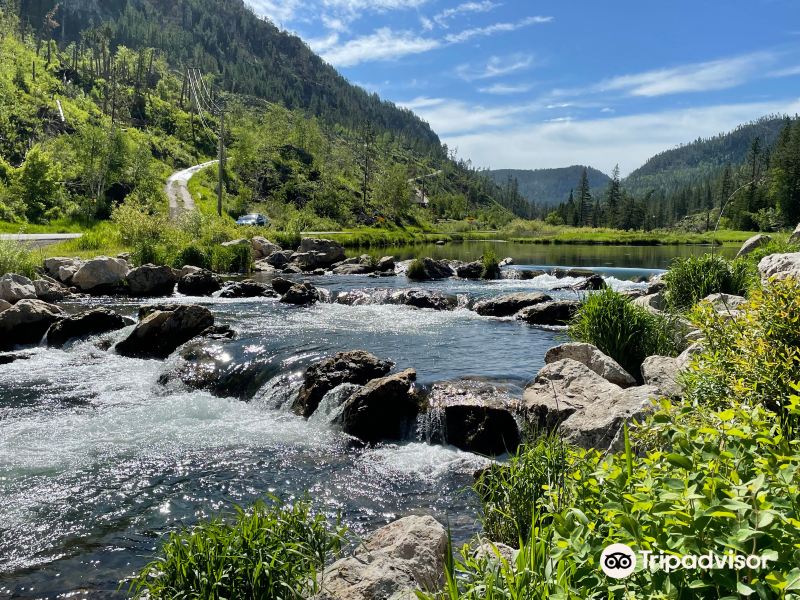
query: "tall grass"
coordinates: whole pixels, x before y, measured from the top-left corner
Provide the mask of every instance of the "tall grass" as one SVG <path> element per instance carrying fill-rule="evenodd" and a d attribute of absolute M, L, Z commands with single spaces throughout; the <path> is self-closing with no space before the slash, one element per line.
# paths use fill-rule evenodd
<path fill-rule="evenodd" d="M 233 523 L 218 519 L 199 524 L 193 529 L 171 534 L 161 548 L 159 557 L 145 567 L 130 585 L 130 592 L 137 598 L 168 599 L 176 598 L 204 600 L 243 599 L 302 599 L 318 592 L 317 574 L 323 569 L 327 561 L 339 555 L 344 544 L 345 529 L 337 523 L 329 524 L 324 516 L 312 513 L 310 505 L 304 501 L 290 506 L 257 504 L 249 511 L 238 509 Z"/>
<path fill-rule="evenodd" d="M 665 298 L 668 306 L 673 310 L 680 311 L 690 309 L 701 300 L 711 294 L 720 293 L 744 296 L 755 280 L 755 269 L 749 261 L 743 260 L 729 261 L 719 256 L 707 254 L 706 255 L 675 260 L 664 277 L 666 288 Z"/>
<path fill-rule="evenodd" d="M 498 258 L 493 248 L 487 247 L 483 254 L 481 261 L 482 263 L 482 269 L 481 278 L 488 280 L 500 279 L 501 273 Z"/>
<path fill-rule="evenodd" d="M 25 244 L 16 241 L 6 240 L 0 240 L 0 276 L 9 273 L 15 273 L 24 275 L 30 278 L 35 278 L 37 269 L 41 266 L 42 260 L 42 255 L 40 251 L 31 248 Z"/>
<path fill-rule="evenodd" d="M 676 340 L 674 321 L 666 316 L 652 314 L 644 308 L 634 304 L 629 299 L 610 289 L 606 289 L 589 296 L 579 309 L 569 326 L 569 334 L 574 340 L 592 344 L 619 363 L 629 373 L 641 381 L 640 368 L 646 357 L 654 355 L 675 356 L 682 350 Z"/>

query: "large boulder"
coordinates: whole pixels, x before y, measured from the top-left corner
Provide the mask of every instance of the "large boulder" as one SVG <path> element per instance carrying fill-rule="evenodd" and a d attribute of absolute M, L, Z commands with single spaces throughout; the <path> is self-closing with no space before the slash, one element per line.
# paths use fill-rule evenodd
<path fill-rule="evenodd" d="M 0 300 L 4 300 L 12 304 L 24 299 L 36 299 L 37 295 L 33 282 L 25 276 L 13 273 L 8 273 L 0 277 Z"/>
<path fill-rule="evenodd" d="M 545 303 L 554 300 L 549 296 L 539 292 L 518 292 L 484 300 L 477 303 L 474 308 L 475 312 L 482 316 L 503 317 L 513 316 L 522 310 L 528 307 Z"/>
<path fill-rule="evenodd" d="M 292 255 L 292 262 L 304 271 L 312 271 L 319 268 L 325 268 L 341 261 L 345 260 L 346 256 L 344 248 L 336 242 L 326 239 L 306 238 L 302 240 L 297 252 Z"/>
<path fill-rule="evenodd" d="M 47 332 L 47 342 L 50 347 L 62 348 L 69 340 L 87 337 L 121 329 L 127 325 L 126 320 L 120 315 L 105 308 L 95 308 L 65 318 L 53 324 Z"/>
<path fill-rule="evenodd" d="M 452 445 L 462 450 L 492 456 L 515 452 L 521 441 L 519 428 L 515 416 L 519 410 L 519 401 L 491 384 L 475 381 L 465 380 L 456 382 L 434 384 L 431 389 L 429 400 L 430 422 L 438 425 L 437 430 L 427 432 L 432 443 L 444 443 Z"/>
<path fill-rule="evenodd" d="M 650 294 L 633 299 L 633 304 L 641 307 L 653 314 L 659 314 L 666 309 L 666 300 L 663 292 L 655 292 L 657 293 Z"/>
<path fill-rule="evenodd" d="M 375 271 L 375 267 L 370 264 L 360 263 L 342 264 L 334 268 L 332 272 L 337 275 L 367 275 L 372 273 Z"/>
<path fill-rule="evenodd" d="M 450 278 L 455 274 L 454 271 L 448 262 L 441 260 L 435 260 L 428 257 L 419 259 L 423 266 L 422 273 L 417 274 L 415 279 L 420 280 L 436 280 Z"/>
<path fill-rule="evenodd" d="M 63 283 L 69 283 L 61 279 L 62 268 L 69 270 L 74 269 L 73 274 L 81 266 L 82 262 L 79 258 L 58 257 L 44 259 L 43 265 L 46 273 L 51 277 Z"/>
<path fill-rule="evenodd" d="M 82 291 L 93 294 L 117 293 L 124 287 L 124 283 L 130 269 L 128 263 L 122 259 L 106 257 L 98 257 L 85 262 L 72 277 L 71 283 Z"/>
<path fill-rule="evenodd" d="M 531 325 L 544 326 L 561 326 L 565 325 L 570 321 L 577 311 L 580 305 L 579 301 L 557 300 L 530 306 L 522 310 L 517 314 L 516 318 Z"/>
<path fill-rule="evenodd" d="M 130 294 L 137 297 L 160 296 L 169 296 L 173 294 L 178 278 L 172 268 L 165 266 L 158 266 L 151 264 L 147 264 L 133 269 L 127 274 L 128 289 Z"/>
<path fill-rule="evenodd" d="M 659 391 L 659 396 L 677 398 L 683 396 L 683 386 L 680 377 L 681 372 L 685 366 L 676 358 L 661 356 L 651 356 L 646 358 L 641 367 L 641 372 L 644 383 L 655 388 Z"/>
<path fill-rule="evenodd" d="M 342 411 L 338 417 L 337 422 L 344 432 L 368 443 L 375 443 L 383 441 L 396 441 L 404 439 L 413 427 L 414 421 L 419 412 L 420 400 L 415 390 L 416 371 L 411 369 L 384 378 L 372 380 L 348 399 L 342 407 Z"/>
<path fill-rule="evenodd" d="M 11 303 L 5 300 L 0 299 L 0 313 L 12 307 Z"/>
<path fill-rule="evenodd" d="M 321 578 L 321 590 L 314 600 L 414 600 L 416 591 L 438 592 L 443 586 L 444 565 L 448 548 L 448 537 L 445 528 L 431 516 L 407 516 L 371 533 L 354 552 L 354 556 L 341 559 L 326 568 Z"/>
<path fill-rule="evenodd" d="M 62 318 L 62 312 L 58 307 L 36 299 L 23 299 L 0 313 L 0 349 L 9 349 L 17 345 L 25 345 L 38 344 L 51 325 Z"/>
<path fill-rule="evenodd" d="M 319 290 L 310 283 L 305 282 L 292 285 L 283 295 L 281 299 L 282 303 L 290 304 L 300 306 L 309 306 L 319 301 L 320 297 Z"/>
<path fill-rule="evenodd" d="M 800 224 L 798 224 L 788 241 L 791 244 L 800 244 Z"/>
<path fill-rule="evenodd" d="M 178 281 L 178 292 L 187 296 L 209 296 L 221 289 L 222 285 L 218 277 L 208 270 L 202 269 L 195 271 L 191 271 L 182 275 Z"/>
<path fill-rule="evenodd" d="M 280 246 L 260 236 L 255 236 L 250 241 L 253 253 L 253 258 L 257 261 L 268 257 L 274 253 L 283 251 Z"/>
<path fill-rule="evenodd" d="M 214 316 L 207 308 L 196 305 L 177 305 L 173 306 L 159 306 L 145 314 L 130 335 L 116 346 L 117 352 L 125 356 L 148 358 L 165 358 L 182 345 L 214 325 Z"/>
<path fill-rule="evenodd" d="M 394 256 L 385 256 L 377 261 L 376 267 L 377 271 L 386 273 L 387 272 L 394 272 L 396 267 L 395 260 Z"/>
<path fill-rule="evenodd" d="M 749 255 L 757 249 L 766 245 L 772 240 L 771 236 L 762 234 L 758 234 L 745 241 L 735 257 L 738 258 Z"/>
<path fill-rule="evenodd" d="M 293 411 L 307 418 L 312 415 L 325 395 L 336 387 L 346 383 L 364 385 L 370 381 L 385 376 L 394 365 L 391 361 L 382 360 L 370 353 L 361 350 L 340 353 L 311 365 L 306 370 L 303 384 L 292 407 Z"/>
<path fill-rule="evenodd" d="M 388 299 L 388 303 L 393 304 L 400 304 L 421 309 L 428 309 L 444 311 L 449 310 L 453 310 L 458 307 L 458 299 L 455 295 L 426 290 L 416 289 L 409 289 L 396 292 L 390 295 Z"/>
<path fill-rule="evenodd" d="M 281 295 L 286 294 L 296 283 L 292 281 L 281 277 L 277 277 L 271 280 L 271 284 L 274 291 Z"/>
<path fill-rule="evenodd" d="M 69 290 L 53 280 L 49 278 L 42 278 L 34 281 L 33 283 L 37 298 L 46 302 L 56 302 L 61 301 L 70 294 Z"/>
<path fill-rule="evenodd" d="M 271 297 L 275 297 L 276 295 L 271 286 L 251 280 L 242 280 L 244 281 L 234 282 L 226 286 L 220 294 L 220 298 L 232 299 L 237 298 Z"/>
<path fill-rule="evenodd" d="M 763 280 L 777 279 L 780 280 L 789 278 L 796 279 L 800 279 L 800 252 L 798 253 L 778 254 L 774 254 L 764 257 L 760 262 L 758 266 L 759 271 Z"/>
<path fill-rule="evenodd" d="M 484 267 L 482 261 L 474 261 L 474 262 L 462 264 L 456 267 L 456 274 L 459 278 L 466 279 L 480 279 L 482 276 Z"/>
<path fill-rule="evenodd" d="M 289 264 L 291 257 L 294 253 L 291 251 L 276 251 L 265 258 L 262 262 L 276 269 L 281 269 L 285 267 Z"/>
<path fill-rule="evenodd" d="M 741 312 L 742 307 L 748 302 L 746 298 L 740 296 L 719 293 L 708 296 L 701 301 L 710 304 L 713 310 L 720 315 L 730 318 L 736 318 Z"/>
<path fill-rule="evenodd" d="M 594 345 L 583 343 L 567 343 L 552 348 L 545 354 L 545 364 L 551 364 L 566 359 L 571 359 L 581 363 L 608 381 L 624 388 L 636 385 L 636 379 L 630 374 L 613 359 L 603 353 Z"/>
<path fill-rule="evenodd" d="M 572 286 L 572 289 L 576 291 L 597 291 L 606 289 L 607 285 L 603 277 L 597 274 L 593 274 L 583 281 Z"/>

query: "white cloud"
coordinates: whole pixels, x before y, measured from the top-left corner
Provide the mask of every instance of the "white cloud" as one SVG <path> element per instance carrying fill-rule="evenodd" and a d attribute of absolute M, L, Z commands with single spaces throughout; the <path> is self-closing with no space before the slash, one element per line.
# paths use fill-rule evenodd
<path fill-rule="evenodd" d="M 490 57 L 486 63 L 479 65 L 463 64 L 456 67 L 456 74 L 466 81 L 488 79 L 503 76 L 529 68 L 534 62 L 533 55 L 516 54 L 508 57 L 502 57 L 494 56 Z"/>
<path fill-rule="evenodd" d="M 372 34 L 352 39 L 340 45 L 327 48 L 322 54 L 323 59 L 336 67 L 347 67 L 370 61 L 396 59 L 407 55 L 423 53 L 436 48 L 442 45 L 438 40 L 419 36 L 413 32 L 407 31 L 396 32 L 386 27 L 377 30 Z"/>
<path fill-rule="evenodd" d="M 306 42 L 308 45 L 315 53 L 319 54 L 323 53 L 332 48 L 339 42 L 339 34 L 335 32 L 323 38 L 315 38 L 307 39 Z"/>
<path fill-rule="evenodd" d="M 535 109 L 530 105 L 524 105 L 493 107 L 475 106 L 459 100 L 450 100 L 439 98 L 420 97 L 400 105 L 410 109 L 425 119 L 439 135 L 452 135 L 479 130 L 506 127 L 518 121 L 518 115 Z"/>
<path fill-rule="evenodd" d="M 498 83 L 491 86 L 478 89 L 482 93 L 497 95 L 509 95 L 525 93 L 531 90 L 532 86 L 525 84 L 515 85 Z"/>
<path fill-rule="evenodd" d="M 597 92 L 620 91 L 633 96 L 649 97 L 680 93 L 719 90 L 735 87 L 762 73 L 764 68 L 775 61 L 776 56 L 769 52 L 760 52 L 747 55 L 706 62 L 692 64 L 615 77 L 602 82 L 595 86 Z"/>
<path fill-rule="evenodd" d="M 766 76 L 773 78 L 791 77 L 792 76 L 800 75 L 800 66 L 795 66 L 793 67 L 789 67 L 768 72 Z"/>
<path fill-rule="evenodd" d="M 533 16 L 514 22 L 496 23 L 489 26 L 467 29 L 455 34 L 450 34 L 445 37 L 446 41 L 450 43 L 460 43 L 465 42 L 476 37 L 483 37 L 492 35 L 503 32 L 510 32 L 536 24 L 541 24 L 548 23 L 553 21 L 553 17 Z"/>
<path fill-rule="evenodd" d="M 446 9 L 435 15 L 432 20 L 441 27 L 448 27 L 448 21 L 463 14 L 474 13 L 482 13 L 489 12 L 500 6 L 500 4 L 487 0 L 475 1 L 466 2 L 452 8 Z"/>
<path fill-rule="evenodd" d="M 281 23 L 293 20 L 303 3 L 301 0 L 248 0 L 248 3 L 252 6 L 256 13 L 267 17 L 275 23 Z"/>
<path fill-rule="evenodd" d="M 422 115 L 433 119 L 442 118 L 449 113 L 452 120 L 458 117 L 455 113 L 462 113 L 462 118 L 476 119 L 472 132 L 463 134 L 443 132 L 443 140 L 452 148 L 457 148 L 460 155 L 470 158 L 474 164 L 495 168 L 554 168 L 574 164 L 589 164 L 608 173 L 618 162 L 624 173 L 628 173 L 656 153 L 701 137 L 706 137 L 734 129 L 737 125 L 767 114 L 794 114 L 800 111 L 800 99 L 771 102 L 721 105 L 626 116 L 556 122 L 520 123 L 518 106 L 507 107 L 513 112 L 502 118 L 503 109 L 493 109 L 494 118 L 483 118 L 487 123 L 479 123 L 480 116 L 474 107 L 443 101 L 431 109 L 419 109 Z"/>

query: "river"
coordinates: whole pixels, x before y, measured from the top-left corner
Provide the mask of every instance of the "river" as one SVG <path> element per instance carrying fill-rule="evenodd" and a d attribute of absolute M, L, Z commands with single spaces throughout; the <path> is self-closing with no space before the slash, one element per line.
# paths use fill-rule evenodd
<path fill-rule="evenodd" d="M 315 506 L 331 515 L 339 513 L 357 535 L 409 513 L 428 513 L 449 524 L 457 541 L 464 541 L 478 529 L 476 500 L 469 490 L 473 472 L 487 462 L 482 457 L 414 440 L 359 450 L 322 422 L 306 421 L 274 406 L 274 398 L 262 390 L 249 403 L 157 382 L 171 362 L 124 358 L 99 347 L 97 337 L 59 350 L 37 348 L 31 358 L 0 367 L 0 596 L 27 598 L 69 597 L 68 593 L 87 591 L 92 598 L 125 598 L 119 582 L 150 560 L 162 534 L 273 493 L 286 501 L 308 494 Z M 422 384 L 468 377 L 493 381 L 518 394 L 543 364 L 545 350 L 564 340 L 563 332 L 533 328 L 511 319 L 484 318 L 466 309 L 438 313 L 382 303 L 353 306 L 329 303 L 298 309 L 264 298 L 245 300 L 201 299 L 221 324 L 231 325 L 240 335 L 228 348 L 235 363 L 263 363 L 264 379 L 289 374 L 295 381 L 309 363 L 343 350 L 364 349 L 394 361 L 399 369 L 414 367 Z M 553 247 L 493 243 L 498 256 L 514 256 L 516 267 L 593 266 L 615 289 L 642 286 L 639 280 L 666 267 L 674 256 L 706 249 L 679 247 Z M 547 290 L 573 280 L 542 276 L 529 281 L 506 279 L 494 282 L 442 281 L 417 286 L 475 298 L 522 290 Z M 409 287 L 406 277 L 373 279 L 361 276 L 311 277 L 312 282 L 333 292 Z M 487 243 L 380 250 L 404 258 L 413 254 L 475 259 Z M 90 304 L 107 306 L 133 316 L 141 302 L 116 298 L 99 298 L 64 306 L 74 313 Z M 108 343 L 121 340 L 129 329 L 103 336 Z"/>

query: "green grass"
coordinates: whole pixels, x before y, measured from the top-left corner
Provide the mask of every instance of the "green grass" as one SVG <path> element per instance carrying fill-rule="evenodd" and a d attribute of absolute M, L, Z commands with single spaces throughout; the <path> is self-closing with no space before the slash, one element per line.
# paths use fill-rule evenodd
<path fill-rule="evenodd" d="M 33 279 L 36 274 L 36 270 L 42 265 L 43 255 L 40 249 L 31 248 L 23 244 L 13 241 L 0 240 L 0 276 L 9 273 L 14 273 L 26 276 Z"/>
<path fill-rule="evenodd" d="M 675 260 L 664 277 L 667 286 L 665 296 L 667 304 L 672 310 L 681 311 L 690 309 L 698 302 L 711 294 L 722 293 L 743 296 L 758 278 L 751 262 L 740 260 L 729 261 L 719 256 L 707 254 L 706 255 Z"/>
<path fill-rule="evenodd" d="M 170 599 L 176 598 L 206 600 L 271 598 L 298 599 L 309 597 L 318 591 L 317 577 L 327 562 L 339 555 L 345 541 L 345 529 L 337 522 L 330 525 L 323 515 L 314 514 L 309 504 L 304 501 L 290 506 L 259 503 L 247 511 L 238 509 L 234 519 L 216 519 L 201 523 L 192 529 L 171 534 L 160 550 L 158 557 L 143 569 L 129 586 L 135 598 Z"/>

